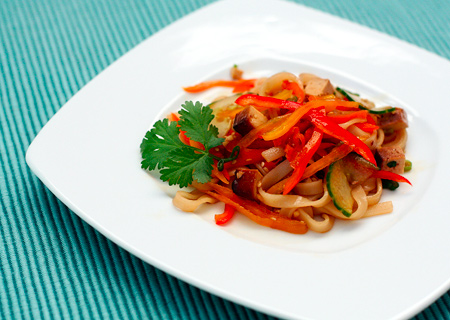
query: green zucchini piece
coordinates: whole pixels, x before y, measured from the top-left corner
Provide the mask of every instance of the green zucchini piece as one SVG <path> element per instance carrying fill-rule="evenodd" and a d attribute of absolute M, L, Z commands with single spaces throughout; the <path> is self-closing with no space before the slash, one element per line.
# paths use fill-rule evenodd
<path fill-rule="evenodd" d="M 337 91 L 350 101 L 354 101 L 359 103 L 359 108 L 362 110 L 367 110 L 369 113 L 374 114 L 383 114 L 395 111 L 397 109 L 394 107 L 387 107 L 384 109 L 370 109 L 364 106 L 361 101 L 358 94 L 352 93 L 339 87 L 336 87 L 336 91 Z"/>
<path fill-rule="evenodd" d="M 346 175 L 345 171 L 345 167 L 344 160 L 342 159 L 337 161 L 330 165 L 326 178 L 327 188 L 330 195 L 336 208 L 342 212 L 346 217 L 350 217 L 352 213 L 353 209 L 354 200 L 351 193 L 351 188 Z"/>
<path fill-rule="evenodd" d="M 339 87 L 336 87 L 336 91 L 337 91 L 344 96 L 344 97 L 350 101 L 355 101 L 355 100 L 351 95 L 351 93 Z"/>
<path fill-rule="evenodd" d="M 375 110 L 373 109 L 369 109 L 365 107 L 360 104 L 359 107 L 359 108 L 363 110 L 367 110 L 369 113 L 374 114 L 383 114 L 392 112 L 396 110 L 396 108 L 394 107 L 389 107 L 391 106 L 384 108 L 386 109 L 379 109 Z"/>
<path fill-rule="evenodd" d="M 351 216 L 353 209 L 354 200 L 351 193 L 351 185 L 361 183 L 363 182 L 373 175 L 374 171 L 379 170 L 379 168 L 362 157 L 355 153 L 350 153 L 350 154 L 330 165 L 326 178 L 327 188 L 335 206 L 339 210 L 347 217 Z"/>

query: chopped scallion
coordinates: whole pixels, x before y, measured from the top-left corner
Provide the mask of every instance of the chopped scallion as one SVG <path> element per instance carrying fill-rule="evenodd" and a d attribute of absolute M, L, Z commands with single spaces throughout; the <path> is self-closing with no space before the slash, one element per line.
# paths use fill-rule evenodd
<path fill-rule="evenodd" d="M 405 163 L 404 171 L 407 172 L 411 170 L 412 168 L 412 162 L 408 160 L 406 160 Z"/>
<path fill-rule="evenodd" d="M 391 161 L 387 163 L 387 165 L 389 168 L 393 168 L 393 167 L 397 166 L 397 162 L 395 161 Z"/>
<path fill-rule="evenodd" d="M 393 190 L 397 189 L 399 187 L 399 183 L 395 181 L 390 180 L 382 179 L 382 186 L 384 189 Z"/>

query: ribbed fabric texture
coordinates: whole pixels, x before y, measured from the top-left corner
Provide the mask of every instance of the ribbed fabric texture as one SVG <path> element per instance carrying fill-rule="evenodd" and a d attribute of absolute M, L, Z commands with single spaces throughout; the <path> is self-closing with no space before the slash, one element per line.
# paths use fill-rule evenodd
<path fill-rule="evenodd" d="M 271 317 L 214 296 L 176 279 L 143 262 L 115 245 L 81 220 L 50 193 L 42 183 L 32 174 L 25 162 L 25 152 L 32 140 L 54 113 L 92 78 L 130 49 L 166 25 L 213 1 L 207 0 L 26 0 L 0 0 L 0 239 L 0 319 L 148 319 L 267 319 Z M 391 0 L 369 1 L 345 0 L 298 0 L 297 2 L 344 18 L 408 41 L 446 58 L 450 59 L 450 1 Z M 450 296 L 447 292 L 438 301 L 418 315 L 415 319 L 450 319 Z"/>

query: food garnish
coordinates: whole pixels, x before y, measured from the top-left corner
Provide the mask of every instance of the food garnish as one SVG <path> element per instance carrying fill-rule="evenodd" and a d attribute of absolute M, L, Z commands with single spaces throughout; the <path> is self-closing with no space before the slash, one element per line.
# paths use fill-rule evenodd
<path fill-rule="evenodd" d="M 211 122 L 214 116 L 210 107 L 204 106 L 199 102 L 194 103 L 190 101 L 186 101 L 179 112 L 180 116 L 178 122 L 172 121 L 165 119 L 157 121 L 152 129 L 147 132 L 140 146 L 143 159 L 141 163 L 142 168 L 150 170 L 159 169 L 161 176 L 161 180 L 166 181 L 171 185 L 177 184 L 181 187 L 186 187 L 192 183 L 194 179 L 200 183 L 205 183 L 210 181 L 214 163 L 214 159 L 223 165 L 224 163 L 235 160 L 238 155 L 238 147 L 228 158 L 221 158 L 210 153 L 210 149 L 221 145 L 225 140 L 218 137 L 218 129 Z M 180 138 L 180 134 L 184 134 L 189 140 L 197 143 L 185 144 Z"/>

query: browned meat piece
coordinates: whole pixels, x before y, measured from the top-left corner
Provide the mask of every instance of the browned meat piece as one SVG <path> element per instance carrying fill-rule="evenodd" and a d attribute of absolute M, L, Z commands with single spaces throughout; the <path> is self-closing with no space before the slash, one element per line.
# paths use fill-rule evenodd
<path fill-rule="evenodd" d="M 408 127 L 408 124 L 406 112 L 402 109 L 400 108 L 396 108 L 396 110 L 392 112 L 385 113 L 378 116 L 378 120 L 377 122 L 381 129 L 388 130 L 397 130 L 404 129 Z"/>
<path fill-rule="evenodd" d="M 242 79 L 243 71 L 238 68 L 237 66 L 233 66 L 230 70 L 230 74 L 232 79 L 235 80 L 240 80 Z"/>
<path fill-rule="evenodd" d="M 318 78 L 312 80 L 306 84 L 305 89 L 305 93 L 308 95 L 318 96 L 329 95 L 334 93 L 334 89 L 331 83 L 328 79 L 322 79 Z"/>
<path fill-rule="evenodd" d="M 258 185 L 262 177 L 261 173 L 256 169 L 238 169 L 235 175 L 235 179 L 232 183 L 232 188 L 233 192 L 239 196 L 243 197 L 248 199 L 257 200 L 257 193 Z"/>
<path fill-rule="evenodd" d="M 235 117 L 233 125 L 233 129 L 237 132 L 243 136 L 255 128 L 267 122 L 268 120 L 264 114 L 263 114 L 255 108 L 251 106 L 249 106 L 237 114 Z"/>
<path fill-rule="evenodd" d="M 331 83 L 328 79 L 323 79 L 315 75 L 306 73 L 303 73 L 299 76 L 304 86 L 305 93 L 308 95 L 319 96 L 332 94 L 334 93 L 334 89 Z"/>
<path fill-rule="evenodd" d="M 382 147 L 377 149 L 376 158 L 381 170 L 386 170 L 398 174 L 404 174 L 405 158 L 405 154 L 402 148 L 398 147 Z"/>

